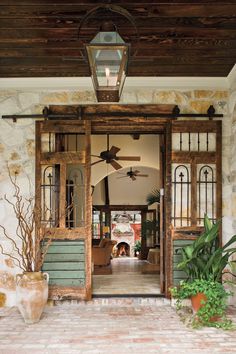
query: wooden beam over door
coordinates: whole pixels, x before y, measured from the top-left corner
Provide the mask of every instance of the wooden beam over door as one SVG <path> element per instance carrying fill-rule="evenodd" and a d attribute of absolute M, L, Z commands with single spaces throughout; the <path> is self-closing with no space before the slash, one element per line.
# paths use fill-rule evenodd
<path fill-rule="evenodd" d="M 170 115 L 169 119 L 173 117 L 174 104 L 128 104 L 93 104 L 89 105 L 49 105 L 49 113 L 53 115 L 65 115 L 72 114 L 77 115 L 81 117 L 81 119 L 99 119 L 103 118 L 110 119 L 114 119 L 118 117 L 119 119 L 123 119 L 139 117 L 153 117 L 158 118 L 159 115 L 164 114 Z"/>

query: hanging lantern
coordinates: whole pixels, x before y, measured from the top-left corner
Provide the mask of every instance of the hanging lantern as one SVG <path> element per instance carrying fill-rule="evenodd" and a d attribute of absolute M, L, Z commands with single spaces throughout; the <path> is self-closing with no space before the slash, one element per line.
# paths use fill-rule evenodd
<path fill-rule="evenodd" d="M 98 102 L 118 102 L 120 98 L 126 76 L 129 50 L 129 44 L 125 43 L 124 41 L 115 29 L 113 24 L 112 32 L 102 29 L 86 47 L 89 63 L 91 76 Z"/>

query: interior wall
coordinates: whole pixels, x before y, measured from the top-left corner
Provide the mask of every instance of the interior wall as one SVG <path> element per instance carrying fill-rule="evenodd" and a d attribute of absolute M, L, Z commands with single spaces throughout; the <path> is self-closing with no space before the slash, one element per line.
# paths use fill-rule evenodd
<path fill-rule="evenodd" d="M 148 88 L 140 89 L 124 89 L 120 104 L 173 104 L 178 105 L 182 113 L 205 113 L 210 105 L 214 106 L 217 113 L 223 113 L 223 181 L 223 237 L 224 241 L 236 230 L 235 177 L 235 118 L 232 126 L 233 112 L 229 111 L 229 91 L 216 90 L 184 89 L 174 90 L 170 87 L 164 90 Z M 35 123 L 33 119 L 18 119 L 16 124 L 9 120 L 0 120 L 0 198 L 6 193 L 11 198 L 12 190 L 9 180 L 7 169 L 7 163 L 12 174 L 18 173 L 25 194 L 34 193 L 35 167 Z M 13 90 L 0 89 L 0 115 L 15 114 L 40 114 L 45 106 L 56 104 L 85 104 L 96 103 L 94 91 L 79 90 L 49 90 L 45 88 L 32 90 L 31 89 Z M 20 269 L 6 256 L 0 256 L 0 292 L 6 295 L 5 305 L 13 306 L 15 302 L 15 275 Z M 5 225 L 10 235 L 16 237 L 15 216 L 1 198 L 0 203 L 0 224 Z M 0 237 L 0 243 L 10 251 L 11 247 L 1 232 Z M 100 172 L 97 176 L 97 181 L 104 177 Z"/>
<path fill-rule="evenodd" d="M 140 138 L 138 140 L 134 140 L 131 135 L 109 135 L 109 149 L 113 145 L 121 149 L 117 154 L 117 156 L 140 156 L 140 161 L 116 161 L 123 167 L 130 167 L 135 164 L 136 167 L 141 166 L 146 167 L 159 168 L 159 136 L 151 134 L 149 135 L 140 135 Z M 101 162 L 91 167 L 91 184 L 95 185 L 105 177 L 109 175 L 114 173 L 114 168 L 110 164 L 106 164 L 106 162 Z M 91 135 L 91 155 L 99 155 L 101 151 L 107 150 L 107 135 Z M 100 159 L 96 157 L 92 157 L 92 164 Z"/>
<path fill-rule="evenodd" d="M 110 205 L 143 205 L 147 204 L 146 199 L 147 195 L 154 189 L 160 189 L 159 170 L 135 165 L 132 170 L 138 169 L 142 174 L 148 174 L 148 177 L 137 177 L 135 181 L 128 177 L 123 178 L 123 174 L 127 173 L 131 169 L 126 168 L 110 174 L 108 177 L 109 193 Z M 93 195 L 93 205 L 105 205 L 105 197 L 104 180 L 101 180 L 95 187 Z"/>

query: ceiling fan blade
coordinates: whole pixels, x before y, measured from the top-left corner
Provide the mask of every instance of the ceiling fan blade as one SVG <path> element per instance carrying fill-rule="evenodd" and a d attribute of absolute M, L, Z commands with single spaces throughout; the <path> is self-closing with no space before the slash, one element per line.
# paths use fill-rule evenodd
<path fill-rule="evenodd" d="M 136 175 L 140 173 L 140 171 L 136 170 L 132 172 L 134 173 L 132 174 Z"/>
<path fill-rule="evenodd" d="M 102 159 L 100 160 L 95 162 L 90 165 L 92 166 L 99 163 L 105 161 Z"/>
<path fill-rule="evenodd" d="M 109 151 L 109 153 L 113 154 L 111 155 L 116 155 L 116 153 L 120 151 L 120 148 L 114 146 L 113 145 Z"/>
<path fill-rule="evenodd" d="M 114 160 L 113 160 L 109 163 L 111 164 L 113 168 L 117 170 L 122 168 L 123 167 Z"/>
<path fill-rule="evenodd" d="M 141 157 L 137 156 L 117 156 L 116 159 L 117 160 L 133 161 L 140 161 L 141 159 Z"/>
<path fill-rule="evenodd" d="M 130 177 L 126 175 L 125 176 L 117 177 L 117 179 Z"/>
<path fill-rule="evenodd" d="M 93 157 L 102 158 L 98 155 L 93 155 L 92 153 L 91 157 Z"/>
<path fill-rule="evenodd" d="M 132 181 L 135 181 L 137 179 L 133 176 L 131 176 Z"/>
<path fill-rule="evenodd" d="M 138 174 L 135 176 L 142 177 L 148 177 L 150 175 L 146 174 Z"/>

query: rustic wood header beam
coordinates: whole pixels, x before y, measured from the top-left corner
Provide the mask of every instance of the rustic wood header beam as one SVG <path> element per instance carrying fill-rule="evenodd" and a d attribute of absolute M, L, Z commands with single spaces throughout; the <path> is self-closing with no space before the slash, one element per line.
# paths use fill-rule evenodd
<path fill-rule="evenodd" d="M 3 115 L 1 119 L 12 119 L 16 123 L 18 119 L 32 119 L 55 120 L 87 120 L 100 119 L 104 118 L 109 119 L 119 118 L 122 119 L 138 117 L 147 118 L 162 118 L 177 119 L 182 117 L 195 118 L 199 118 L 199 117 L 212 119 L 215 118 L 222 118 L 224 114 L 216 114 L 213 106 L 211 105 L 208 109 L 206 113 L 181 113 L 178 106 L 173 106 L 172 111 L 168 112 L 158 111 L 158 107 L 154 105 L 150 105 L 149 109 L 144 109 L 139 105 L 134 105 L 134 107 L 131 105 L 124 106 L 120 105 L 112 106 L 105 105 L 107 110 L 99 109 L 93 109 L 95 106 L 76 106 L 74 112 L 68 112 L 62 113 L 52 112 L 50 108 L 46 107 L 43 110 L 42 114 L 37 114 L 7 115 Z M 111 110 L 111 107 L 119 107 L 119 110 Z M 149 105 L 143 107 L 147 108 Z M 138 107 L 138 111 L 135 109 Z M 153 109 L 154 106 L 156 110 Z M 101 105 L 96 106 L 98 107 Z"/>

